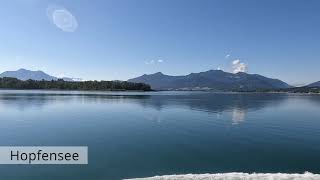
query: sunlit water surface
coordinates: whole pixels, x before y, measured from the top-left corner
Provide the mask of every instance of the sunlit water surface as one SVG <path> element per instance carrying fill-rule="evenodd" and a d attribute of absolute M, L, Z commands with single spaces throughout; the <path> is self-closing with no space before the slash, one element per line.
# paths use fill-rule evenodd
<path fill-rule="evenodd" d="M 194 92 L 151 92 L 147 93 L 119 92 L 108 93 L 96 92 L 38 91 L 4 91 L 0 92 L 0 145 L 5 146 L 13 145 L 42 146 L 89 146 L 89 165 L 0 165 L 0 179 L 11 180 L 29 179 L 34 180 L 72 180 L 100 180 L 147 177 L 157 175 L 241 172 L 250 173 L 256 172 L 263 173 L 302 173 L 306 171 L 314 173 L 320 173 L 320 95 L 260 94 L 220 93 Z"/>

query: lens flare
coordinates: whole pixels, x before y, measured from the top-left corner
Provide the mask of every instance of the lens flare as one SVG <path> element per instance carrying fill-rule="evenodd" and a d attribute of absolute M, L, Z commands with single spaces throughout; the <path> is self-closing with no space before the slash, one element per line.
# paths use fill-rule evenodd
<path fill-rule="evenodd" d="M 73 32 L 77 29 L 78 25 L 78 23 L 76 19 L 72 14 L 71 12 L 70 12 L 66 9 L 62 7 L 54 5 L 49 5 L 49 7 L 47 9 L 47 15 L 51 23 L 52 23 L 58 28 L 65 32 Z"/>

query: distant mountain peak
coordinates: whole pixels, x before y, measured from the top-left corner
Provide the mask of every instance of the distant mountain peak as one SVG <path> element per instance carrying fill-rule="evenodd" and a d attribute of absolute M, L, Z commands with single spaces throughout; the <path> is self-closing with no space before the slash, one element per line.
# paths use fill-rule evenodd
<path fill-rule="evenodd" d="M 34 70 L 36 71 L 31 70 L 23 69 L 25 68 L 21 68 L 16 71 L 16 72 L 40 72 L 45 73 L 43 71 L 39 70 Z M 15 71 L 11 71 L 11 72 L 15 72 Z"/>
<path fill-rule="evenodd" d="M 29 70 L 22 68 L 19 69 L 15 71 L 6 71 L 0 74 L 0 78 L 3 77 L 11 77 L 16 78 L 22 80 L 27 80 L 29 79 L 41 81 L 39 80 L 45 80 L 49 81 L 54 80 L 58 80 L 58 78 L 50 75 L 40 70 L 35 71 Z M 73 79 L 71 78 L 62 78 L 66 81 L 73 81 Z"/>
<path fill-rule="evenodd" d="M 236 72 L 238 73 L 234 73 L 234 74 L 245 75 L 249 73 L 244 72 Z"/>
<path fill-rule="evenodd" d="M 16 71 L 28 71 L 26 69 L 22 68 L 21 68 Z"/>
<path fill-rule="evenodd" d="M 157 72 L 152 75 L 165 75 L 161 72 Z"/>

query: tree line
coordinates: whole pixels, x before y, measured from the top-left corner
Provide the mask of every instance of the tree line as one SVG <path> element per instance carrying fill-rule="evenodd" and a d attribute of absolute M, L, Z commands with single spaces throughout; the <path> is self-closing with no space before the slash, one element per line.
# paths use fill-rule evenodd
<path fill-rule="evenodd" d="M 65 81 L 62 79 L 48 81 L 44 80 L 39 81 L 33 80 L 29 80 L 23 81 L 16 78 L 6 77 L 0 79 L 0 88 L 5 89 L 41 89 L 64 90 L 87 90 L 110 91 L 132 90 L 141 91 L 150 91 L 151 89 L 150 85 L 142 83 L 136 83 L 124 81 L 83 81 L 79 82 L 73 81 Z"/>
<path fill-rule="evenodd" d="M 237 92 L 257 92 L 266 93 L 271 92 L 288 93 L 309 93 L 320 94 L 320 87 L 309 87 L 305 86 L 303 87 L 297 87 L 281 89 L 260 89 L 249 91 L 234 91 Z"/>
<path fill-rule="evenodd" d="M 303 87 L 299 87 L 284 89 L 277 90 L 277 92 L 282 92 L 297 93 L 320 93 L 320 87 L 309 87 L 305 86 Z"/>

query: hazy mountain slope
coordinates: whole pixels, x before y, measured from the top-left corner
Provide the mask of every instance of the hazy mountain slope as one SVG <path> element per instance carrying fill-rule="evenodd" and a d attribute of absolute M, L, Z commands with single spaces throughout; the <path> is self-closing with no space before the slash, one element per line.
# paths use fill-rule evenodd
<path fill-rule="evenodd" d="M 30 79 L 35 80 L 48 80 L 46 81 L 61 79 L 59 78 L 55 77 L 47 74 L 42 71 L 32 71 L 24 69 L 20 69 L 16 71 L 6 71 L 0 74 L 0 77 L 11 77 L 16 78 L 22 80 L 26 80 Z M 64 77 L 63 79 L 66 81 L 73 81 L 73 79 L 72 78 Z"/>
<path fill-rule="evenodd" d="M 320 81 L 307 85 L 307 87 L 320 87 Z"/>
<path fill-rule="evenodd" d="M 266 89 L 289 88 L 290 86 L 286 83 L 277 79 L 273 79 L 269 78 L 259 75 L 255 74 L 239 73 L 235 74 L 226 72 L 219 70 L 209 70 L 209 71 L 197 73 L 192 73 L 188 75 L 184 76 L 171 76 L 165 75 L 159 72 L 154 74 L 149 75 L 145 75 L 135 78 L 127 80 L 133 82 L 140 82 L 148 84 L 154 89 L 158 90 L 175 89 L 181 89 L 183 88 L 190 89 L 198 87 L 199 88 L 206 88 L 218 90 L 247 90 Z"/>
<path fill-rule="evenodd" d="M 30 79 L 35 80 L 43 80 L 41 79 L 48 80 L 57 80 L 57 78 L 49 75 L 41 71 L 32 71 L 24 69 L 20 69 L 16 71 L 7 71 L 0 74 L 0 77 L 13 77 L 22 80 L 26 80 Z"/>

